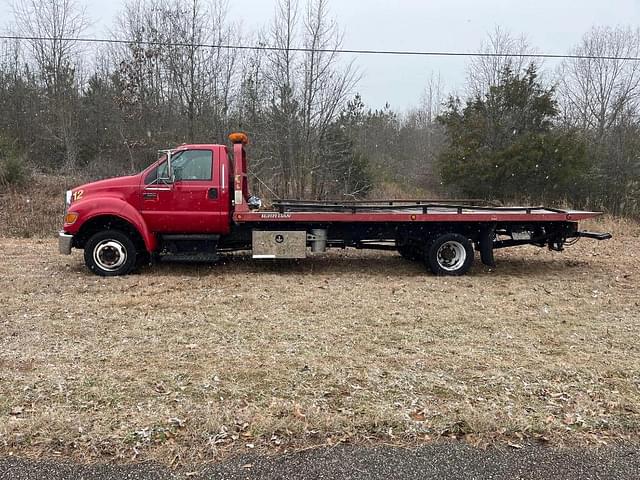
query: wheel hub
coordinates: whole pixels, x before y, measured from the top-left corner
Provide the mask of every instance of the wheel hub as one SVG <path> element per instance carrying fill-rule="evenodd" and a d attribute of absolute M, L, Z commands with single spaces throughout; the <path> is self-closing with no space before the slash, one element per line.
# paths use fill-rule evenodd
<path fill-rule="evenodd" d="M 115 240 L 104 240 L 97 245 L 94 249 L 93 257 L 96 264 L 105 271 L 114 271 L 121 267 L 127 261 L 127 254 L 126 250 L 122 244 Z"/>
<path fill-rule="evenodd" d="M 437 260 L 442 269 L 449 271 L 456 271 L 464 265 L 466 258 L 466 251 L 463 245 L 458 242 L 453 241 L 449 241 L 442 244 L 438 250 L 437 255 Z"/>

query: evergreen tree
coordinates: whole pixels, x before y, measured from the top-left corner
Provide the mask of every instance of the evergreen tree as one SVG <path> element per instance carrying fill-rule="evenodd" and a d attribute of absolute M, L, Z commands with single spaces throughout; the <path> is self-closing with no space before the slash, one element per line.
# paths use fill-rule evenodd
<path fill-rule="evenodd" d="M 439 162 L 443 181 L 468 196 L 513 201 L 525 198 L 537 201 L 561 200 L 577 181 L 585 166 L 585 147 L 574 133 L 552 129 L 554 119 L 558 114 L 553 88 L 546 88 L 540 83 L 535 66 L 531 65 L 522 75 L 515 73 L 507 66 L 504 70 L 499 84 L 490 88 L 486 95 L 469 100 L 463 108 L 459 99 L 450 99 L 446 111 L 438 118 L 447 131 L 448 143 L 439 158 Z"/>

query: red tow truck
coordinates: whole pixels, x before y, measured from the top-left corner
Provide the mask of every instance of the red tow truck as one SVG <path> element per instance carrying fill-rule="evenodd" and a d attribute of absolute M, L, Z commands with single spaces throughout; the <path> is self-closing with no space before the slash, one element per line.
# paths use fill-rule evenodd
<path fill-rule="evenodd" d="M 246 145 L 249 139 L 242 133 L 229 135 L 233 146 L 233 156 L 226 145 L 185 145 L 162 152 L 158 160 L 139 174 L 94 182 L 67 191 L 63 230 L 59 234 L 59 251 L 70 255 L 72 248 L 83 249 L 85 263 L 90 270 L 101 276 L 125 275 L 141 265 L 160 260 L 214 262 L 222 252 L 251 251 L 254 259 L 303 258 L 309 253 L 318 254 L 329 248 L 345 248 L 393 250 L 409 260 L 422 260 L 435 275 L 462 275 L 470 269 L 477 250 L 484 265 L 494 266 L 494 249 L 522 245 L 533 245 L 559 251 L 580 237 L 602 240 L 611 238 L 611 234 L 580 231 L 577 222 L 598 216 L 598 212 L 563 210 L 540 207 L 505 207 L 461 201 L 449 202 L 422 200 L 407 200 L 334 202 L 291 200 L 276 200 L 269 209 L 262 208 L 260 200 L 250 195 L 248 190 Z"/>

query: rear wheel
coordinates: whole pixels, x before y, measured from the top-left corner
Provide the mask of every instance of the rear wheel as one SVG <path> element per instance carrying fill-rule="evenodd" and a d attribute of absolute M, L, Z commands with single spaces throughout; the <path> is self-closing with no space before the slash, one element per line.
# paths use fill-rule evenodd
<path fill-rule="evenodd" d="M 95 234 L 89 238 L 84 247 L 84 255 L 85 263 L 90 270 L 100 276 L 114 276 L 125 275 L 131 272 L 136 265 L 137 252 L 133 241 L 124 233 L 118 230 L 105 230 Z"/>
<path fill-rule="evenodd" d="M 474 253 L 473 244 L 470 239 L 460 234 L 452 233 L 439 236 L 429 244 L 425 250 L 425 260 L 427 265 L 434 274 L 439 275 L 457 276 L 464 275 L 471 268 L 474 258 Z"/>

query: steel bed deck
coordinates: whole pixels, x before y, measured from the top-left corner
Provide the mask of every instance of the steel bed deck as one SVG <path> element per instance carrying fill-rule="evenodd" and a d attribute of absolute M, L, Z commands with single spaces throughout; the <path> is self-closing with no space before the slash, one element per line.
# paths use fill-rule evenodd
<path fill-rule="evenodd" d="M 296 222 L 315 223 L 338 222 L 514 222 L 556 222 L 577 221 L 600 216 L 600 212 L 565 210 L 540 206 L 526 207 L 505 207 L 493 205 L 475 205 L 469 201 L 457 201 L 453 203 L 438 202 L 431 200 L 383 200 L 377 201 L 347 202 L 295 201 L 288 200 L 274 202 L 272 210 L 258 210 L 247 212 L 239 212 L 234 215 L 234 220 L 239 223 L 250 222 Z"/>

